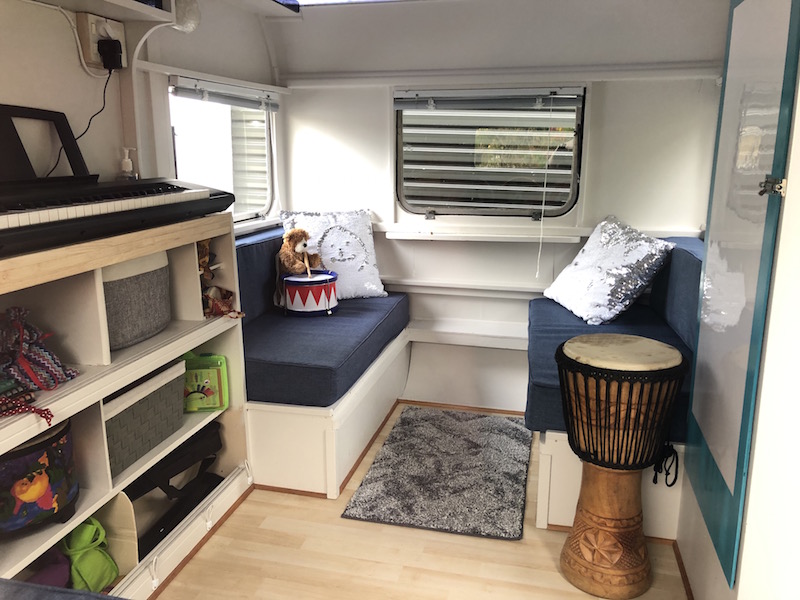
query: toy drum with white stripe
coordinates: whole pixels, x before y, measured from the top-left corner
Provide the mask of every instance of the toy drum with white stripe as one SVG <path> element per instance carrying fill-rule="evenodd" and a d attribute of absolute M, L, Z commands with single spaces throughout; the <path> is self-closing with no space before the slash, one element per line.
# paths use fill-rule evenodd
<path fill-rule="evenodd" d="M 336 283 L 338 276 L 336 272 L 325 270 L 312 270 L 310 278 L 307 274 L 287 274 L 282 276 L 284 291 L 285 306 L 288 313 L 297 316 L 309 316 L 330 315 L 338 309 L 338 303 L 336 295 Z"/>

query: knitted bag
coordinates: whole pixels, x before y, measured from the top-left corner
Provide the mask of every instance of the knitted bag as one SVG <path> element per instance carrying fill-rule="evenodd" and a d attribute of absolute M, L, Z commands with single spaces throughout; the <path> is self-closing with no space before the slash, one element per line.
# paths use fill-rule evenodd
<path fill-rule="evenodd" d="M 78 376 L 77 371 L 62 364 L 58 357 L 44 347 L 43 341 L 52 334 L 45 334 L 26 320 L 29 311 L 21 307 L 11 307 L 6 310 L 5 314 L 0 315 L 0 369 L 5 377 L 14 380 L 28 391 L 45 390 L 53 390 L 60 384 Z"/>

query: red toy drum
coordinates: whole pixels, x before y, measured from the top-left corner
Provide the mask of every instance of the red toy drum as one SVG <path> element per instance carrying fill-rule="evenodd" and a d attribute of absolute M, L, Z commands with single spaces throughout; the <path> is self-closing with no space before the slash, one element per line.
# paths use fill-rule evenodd
<path fill-rule="evenodd" d="M 338 276 L 335 272 L 324 270 L 312 270 L 310 278 L 307 274 L 287 274 L 282 276 L 283 292 L 287 312 L 292 315 L 299 316 L 309 316 L 330 315 L 338 310 L 338 303 L 336 295 L 336 283 Z"/>

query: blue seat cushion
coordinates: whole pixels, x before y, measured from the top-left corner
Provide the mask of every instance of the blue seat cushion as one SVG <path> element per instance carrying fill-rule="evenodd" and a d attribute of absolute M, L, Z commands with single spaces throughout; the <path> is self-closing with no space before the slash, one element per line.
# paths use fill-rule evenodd
<path fill-rule="evenodd" d="M 246 235 L 236 239 L 236 250 L 238 269 L 240 275 L 239 280 L 240 304 L 244 313 L 243 324 L 247 324 L 266 312 L 278 311 L 273 302 L 273 296 L 275 291 L 277 274 L 275 257 L 282 244 L 282 238 L 284 231 L 282 227 L 275 228 Z"/>
<path fill-rule="evenodd" d="M 651 307 L 641 303 L 635 303 L 613 321 L 599 326 L 591 326 L 552 300 L 545 298 L 536 298 L 529 302 L 529 341 L 528 352 L 529 370 L 528 397 L 525 416 L 527 428 L 537 431 L 553 430 L 566 431 L 563 414 L 555 352 L 559 345 L 572 337 L 589 333 L 612 333 L 637 335 L 655 339 L 674 346 L 691 362 L 694 354 L 683 341 Z M 678 442 L 686 441 L 686 418 L 691 378 L 687 375 L 675 404 L 670 432 L 670 440 Z"/>
<path fill-rule="evenodd" d="M 690 349 L 695 350 L 698 331 L 698 310 L 702 265 L 705 254 L 704 242 L 698 238 L 672 237 L 665 239 L 676 244 L 663 267 L 653 280 L 649 301 L 650 305 L 676 332 Z"/>
<path fill-rule="evenodd" d="M 391 293 L 386 297 L 349 299 L 340 301 L 338 311 L 331 316 L 303 317 L 285 315 L 281 312 L 267 312 L 243 326 L 246 379 L 248 399 L 254 401 L 321 407 L 330 406 L 346 393 L 385 348 L 409 323 L 409 304 L 407 296 L 401 293 Z"/>

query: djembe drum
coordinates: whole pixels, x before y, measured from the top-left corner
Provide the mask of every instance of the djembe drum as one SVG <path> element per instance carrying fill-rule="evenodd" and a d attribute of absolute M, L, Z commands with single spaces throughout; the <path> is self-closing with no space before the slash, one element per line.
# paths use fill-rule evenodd
<path fill-rule="evenodd" d="M 570 446 L 583 462 L 581 488 L 573 526 L 561 553 L 562 573 L 574 586 L 596 596 L 613 599 L 633 598 L 645 592 L 651 584 L 651 568 L 642 528 L 641 471 L 657 461 L 665 442 L 674 400 L 681 386 L 688 364 L 677 349 L 661 342 L 637 336 L 617 334 L 588 334 L 569 339 L 557 349 L 555 358 L 558 365 L 564 414 Z"/>

